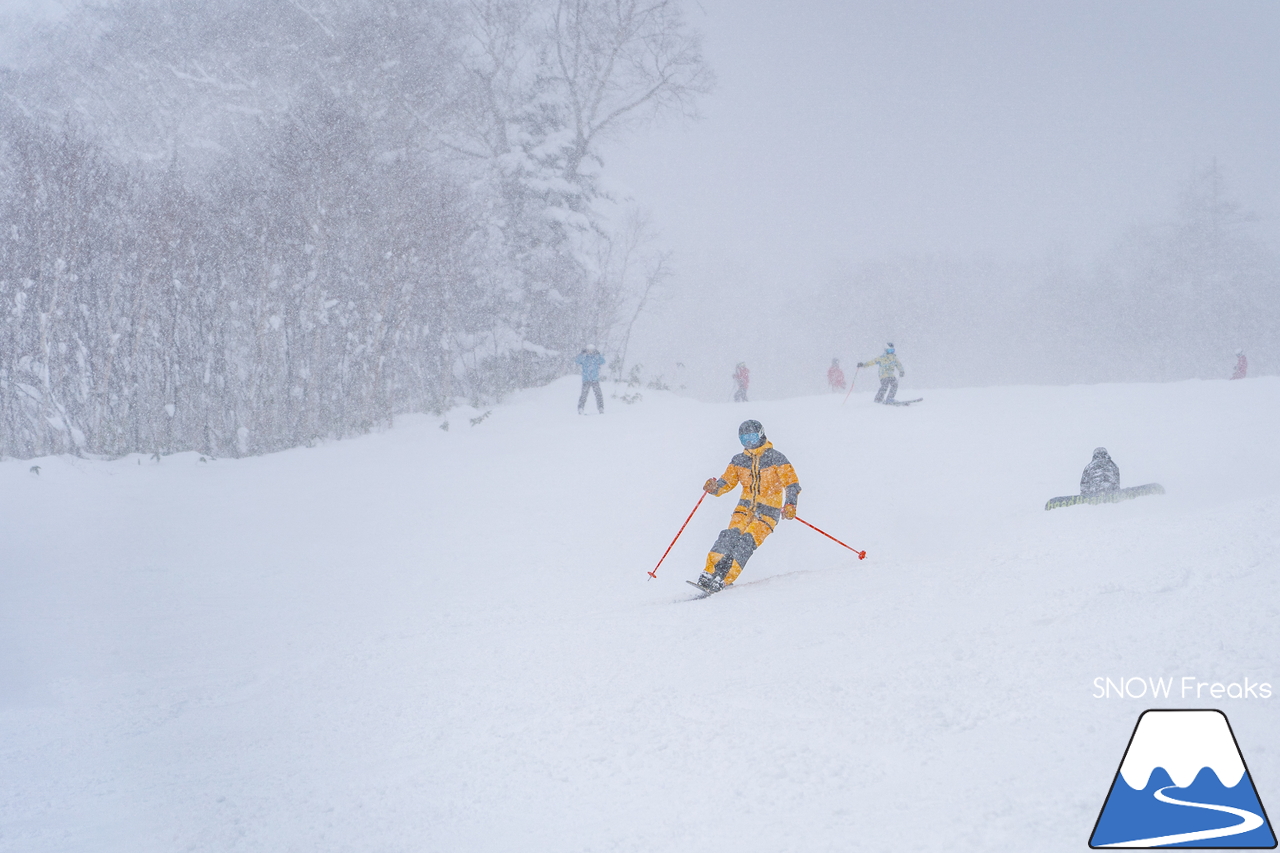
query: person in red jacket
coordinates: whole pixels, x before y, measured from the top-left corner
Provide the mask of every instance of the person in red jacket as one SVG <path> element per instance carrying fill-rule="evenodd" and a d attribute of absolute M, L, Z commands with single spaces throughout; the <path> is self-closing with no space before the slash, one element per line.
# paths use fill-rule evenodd
<path fill-rule="evenodd" d="M 828 370 L 827 375 L 829 386 L 833 392 L 845 390 L 845 378 L 843 372 L 840 367 L 837 358 L 833 358 L 832 363 Z"/>
<path fill-rule="evenodd" d="M 747 392 L 750 380 L 750 372 L 745 363 L 739 362 L 736 367 L 733 377 L 736 387 L 735 393 L 733 399 L 736 402 L 748 402 Z"/>
<path fill-rule="evenodd" d="M 1236 349 L 1237 361 L 1234 372 L 1231 378 L 1233 380 L 1246 378 L 1248 364 L 1242 349 Z"/>

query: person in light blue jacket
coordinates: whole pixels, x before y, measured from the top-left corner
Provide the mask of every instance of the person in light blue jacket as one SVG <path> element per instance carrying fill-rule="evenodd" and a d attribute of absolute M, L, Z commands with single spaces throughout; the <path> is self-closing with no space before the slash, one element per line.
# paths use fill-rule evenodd
<path fill-rule="evenodd" d="M 604 365 L 605 360 L 594 345 L 588 345 L 575 359 L 575 363 L 580 367 L 582 376 L 582 388 L 578 403 L 578 414 L 584 414 L 584 408 L 589 391 L 593 390 L 599 414 L 603 414 L 603 397 L 599 381 L 600 368 Z"/>

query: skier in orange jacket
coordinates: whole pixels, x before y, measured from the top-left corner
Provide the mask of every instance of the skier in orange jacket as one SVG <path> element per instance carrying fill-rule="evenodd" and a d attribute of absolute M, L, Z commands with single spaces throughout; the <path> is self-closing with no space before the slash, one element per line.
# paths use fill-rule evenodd
<path fill-rule="evenodd" d="M 739 502 L 732 515 L 729 527 L 721 531 L 707 558 L 704 571 L 698 580 L 698 585 L 709 592 L 715 592 L 734 582 L 753 553 L 774 530 L 780 519 L 795 519 L 797 499 L 801 488 L 793 468 L 785 456 L 772 446 L 759 421 L 747 420 L 739 426 L 739 439 L 745 449 L 734 456 L 721 477 L 707 480 L 703 490 L 714 496 L 724 495 L 740 483 L 742 489 Z"/>

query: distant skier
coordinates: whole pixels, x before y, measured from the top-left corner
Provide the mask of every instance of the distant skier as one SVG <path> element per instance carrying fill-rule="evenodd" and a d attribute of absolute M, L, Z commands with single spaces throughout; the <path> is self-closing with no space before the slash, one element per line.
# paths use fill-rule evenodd
<path fill-rule="evenodd" d="M 709 592 L 716 592 L 733 583 L 751 556 L 778 524 L 780 518 L 795 519 L 797 498 L 801 488 L 794 470 L 784 455 L 775 449 L 764 433 L 760 421 L 748 420 L 739 425 L 738 436 L 744 451 L 735 455 L 721 477 L 707 480 L 703 490 L 714 496 L 723 495 L 739 484 L 742 488 L 739 502 L 732 515 L 729 527 L 722 530 L 708 555 L 704 571 L 698 580 L 698 585 Z"/>
<path fill-rule="evenodd" d="M 1233 375 L 1230 378 L 1234 380 L 1246 378 L 1248 365 L 1246 356 L 1244 354 L 1242 349 L 1236 349 L 1237 361 Z"/>
<path fill-rule="evenodd" d="M 901 377 L 905 377 L 905 372 L 895 353 L 894 343 L 890 342 L 881 356 L 864 363 L 858 363 L 857 368 L 866 367 L 872 365 L 878 365 L 880 382 L 880 387 L 874 399 L 875 403 L 893 404 L 898 388 L 898 377 L 893 376 L 896 370 Z"/>
<path fill-rule="evenodd" d="M 1117 464 L 1109 457 L 1108 452 L 1104 447 L 1095 448 L 1092 460 L 1084 470 L 1082 475 L 1080 487 L 1081 495 L 1088 496 L 1119 490 L 1120 486 L 1120 476 Z"/>
<path fill-rule="evenodd" d="M 600 368 L 604 365 L 605 360 L 594 345 L 587 345 L 575 359 L 575 363 L 580 367 L 582 378 L 582 388 L 577 409 L 579 415 L 584 414 L 584 408 L 589 392 L 593 390 L 599 414 L 603 414 L 603 397 L 599 381 Z"/>
<path fill-rule="evenodd" d="M 837 358 L 833 358 L 827 373 L 828 382 L 832 392 L 840 391 L 845 389 L 845 379 Z"/>
<path fill-rule="evenodd" d="M 747 394 L 750 381 L 750 372 L 745 363 L 739 362 L 733 375 L 736 388 L 733 399 L 736 402 L 748 402 L 748 398 Z"/>

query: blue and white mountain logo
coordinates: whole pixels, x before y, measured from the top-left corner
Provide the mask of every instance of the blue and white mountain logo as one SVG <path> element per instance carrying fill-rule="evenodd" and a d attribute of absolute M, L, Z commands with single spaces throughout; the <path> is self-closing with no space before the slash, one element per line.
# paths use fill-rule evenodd
<path fill-rule="evenodd" d="M 1217 710 L 1146 710 L 1139 719 L 1097 821 L 1089 844 L 1091 848 L 1157 848 L 1274 849 L 1278 844 L 1225 714 Z"/>

